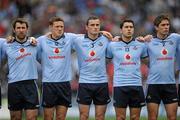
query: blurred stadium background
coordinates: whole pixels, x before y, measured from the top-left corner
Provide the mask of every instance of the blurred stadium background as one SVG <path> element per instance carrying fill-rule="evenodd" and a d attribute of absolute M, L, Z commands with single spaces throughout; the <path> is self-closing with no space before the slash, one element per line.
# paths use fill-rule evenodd
<path fill-rule="evenodd" d="M 156 16 L 160 14 L 164 13 L 169 15 L 171 19 L 171 25 L 172 23 L 171 31 L 174 32 L 180 33 L 180 0 L 0 0 L 0 37 L 4 37 L 8 36 L 11 32 L 11 23 L 14 18 L 19 17 L 23 17 L 27 18 L 30 24 L 30 29 L 29 33 L 31 36 L 38 37 L 44 34 L 48 31 L 48 21 L 50 17 L 55 16 L 59 16 L 63 18 L 65 22 L 65 31 L 68 32 L 81 33 L 85 33 L 84 25 L 87 18 L 91 15 L 96 15 L 100 17 L 102 21 L 102 29 L 110 32 L 114 35 L 119 35 L 119 25 L 122 20 L 127 17 L 133 19 L 135 22 L 135 34 L 136 36 L 149 34 L 153 34 L 154 30 L 153 25 L 153 21 Z M 6 65 L 1 70 L 0 76 L 2 89 L 3 102 L 3 106 L 0 110 L 0 120 L 4 118 L 9 118 L 9 112 L 8 114 L 6 95 L 7 97 Z M 76 101 L 75 103 L 76 92 L 78 85 L 78 72 L 75 55 L 73 54 L 74 63 L 73 64 L 73 74 L 72 87 L 74 95 L 73 100 L 73 107 L 68 110 L 68 116 L 78 116 L 78 109 Z M 109 82 L 110 94 L 112 94 L 112 83 L 113 67 L 111 63 L 107 64 L 107 69 L 109 77 Z M 111 102 L 108 106 L 107 112 L 107 116 L 113 116 L 115 115 L 113 107 Z M 142 65 L 143 80 L 145 80 L 147 75 L 148 69 L 145 65 Z M 159 114 L 163 116 L 165 115 L 164 109 L 165 108 L 161 107 Z M 142 111 L 142 115 L 145 116 L 147 115 L 146 108 L 145 106 Z M 94 109 L 93 106 L 90 114 L 94 116 Z M 41 76 L 41 74 L 38 82 L 40 88 Z M 180 115 L 180 108 L 177 114 Z"/>

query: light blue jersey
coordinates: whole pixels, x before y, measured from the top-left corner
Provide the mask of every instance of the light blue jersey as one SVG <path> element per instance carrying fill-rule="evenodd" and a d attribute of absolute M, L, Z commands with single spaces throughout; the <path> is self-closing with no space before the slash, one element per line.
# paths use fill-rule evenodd
<path fill-rule="evenodd" d="M 7 58 L 8 62 L 8 67 L 9 71 L 8 78 L 8 83 L 11 83 L 26 80 L 36 79 L 38 78 L 37 67 L 37 63 L 36 59 L 37 55 L 37 47 L 31 45 L 29 41 L 27 41 L 24 43 L 20 44 L 19 42 L 15 41 L 12 43 L 8 43 L 4 42 L 2 50 L 2 53 L 3 59 Z"/>
<path fill-rule="evenodd" d="M 74 47 L 76 51 L 78 59 L 78 63 L 80 74 L 79 83 L 107 83 L 107 79 L 106 66 L 105 59 L 106 51 L 108 43 L 108 39 L 105 36 L 101 35 L 95 40 L 94 41 L 87 37 L 89 36 L 85 35 L 83 36 L 81 36 L 74 40 Z"/>
<path fill-rule="evenodd" d="M 175 65 L 177 65 L 176 68 L 177 66 L 176 70 L 179 70 L 179 76 L 178 74 L 179 77 L 178 82 L 180 85 L 180 56 L 178 56 L 179 58 L 177 62 L 179 62 Z M 180 54 L 179 51 L 178 54 Z"/>
<path fill-rule="evenodd" d="M 0 38 L 0 65 L 1 67 L 2 54 L 2 49 L 3 45 L 6 40 L 4 38 Z"/>
<path fill-rule="evenodd" d="M 142 86 L 142 79 L 140 67 L 141 65 L 141 58 L 143 58 L 147 57 L 147 49 L 145 44 L 143 43 L 138 42 L 138 41 L 133 39 L 132 41 L 127 43 L 123 41 L 115 42 L 111 42 L 108 46 L 107 57 L 109 58 L 113 58 L 114 69 L 113 84 L 114 87 L 121 86 Z"/>
<path fill-rule="evenodd" d="M 147 43 L 148 49 L 149 59 L 150 63 L 149 68 L 149 73 L 148 77 L 147 84 L 175 84 L 174 68 L 174 64 L 176 56 L 177 50 L 180 40 L 180 35 L 173 33 L 166 38 L 167 39 L 162 40 L 158 38 L 154 38 L 150 41 L 152 42 Z"/>
<path fill-rule="evenodd" d="M 179 79 L 178 83 L 180 83 L 180 43 L 178 46 L 178 50 L 177 54 L 176 58 L 177 56 L 176 61 L 176 70 L 179 70 Z"/>
<path fill-rule="evenodd" d="M 71 53 L 73 41 L 77 36 L 76 34 L 70 33 L 64 33 L 61 38 L 57 39 L 59 40 L 54 40 L 45 35 L 38 38 L 38 53 L 42 54 L 41 55 L 40 60 L 41 58 L 42 69 L 43 73 L 43 77 L 42 81 L 45 82 L 61 82 L 70 81 L 72 78 L 71 59 Z"/>

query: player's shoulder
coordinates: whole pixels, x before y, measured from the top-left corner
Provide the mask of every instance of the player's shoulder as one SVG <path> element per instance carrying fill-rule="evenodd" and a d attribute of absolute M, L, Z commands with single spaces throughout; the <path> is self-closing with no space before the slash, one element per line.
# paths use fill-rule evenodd
<path fill-rule="evenodd" d="M 76 38 L 74 39 L 81 41 L 82 40 L 86 40 L 86 38 L 87 38 L 85 34 L 81 35 L 83 34 L 76 36 Z"/>
<path fill-rule="evenodd" d="M 168 36 L 180 36 L 180 34 L 176 33 L 172 33 Z"/>
<path fill-rule="evenodd" d="M 0 38 L 0 45 L 4 44 L 5 42 L 6 44 L 6 39 L 4 38 Z"/>
<path fill-rule="evenodd" d="M 111 46 L 113 46 L 121 43 L 121 41 L 110 41 L 109 44 Z"/>
<path fill-rule="evenodd" d="M 77 34 L 68 32 L 64 32 L 64 36 L 66 37 L 77 36 Z"/>
<path fill-rule="evenodd" d="M 180 34 L 176 33 L 172 33 L 167 37 L 169 38 L 173 38 L 180 39 Z"/>
<path fill-rule="evenodd" d="M 46 35 L 42 35 L 38 37 L 37 36 L 37 40 L 46 39 L 49 37 Z"/>
<path fill-rule="evenodd" d="M 85 35 L 81 34 L 77 34 L 73 33 L 64 33 L 64 39 L 66 39 L 68 41 L 73 41 L 77 39 L 83 39 L 81 37 Z"/>
<path fill-rule="evenodd" d="M 48 37 L 48 35 L 41 35 L 43 36 L 39 36 L 36 40 L 40 43 L 42 43 L 51 38 Z"/>
<path fill-rule="evenodd" d="M 10 46 L 15 46 L 15 42 L 7 42 L 6 39 L 2 41 L 0 42 L 2 42 L 1 45 L 3 48 L 12 47 Z"/>
<path fill-rule="evenodd" d="M 0 38 L 0 42 L 3 42 L 7 40 L 4 38 Z"/>
<path fill-rule="evenodd" d="M 170 41 L 170 43 L 176 42 L 178 44 L 180 41 L 180 34 L 176 33 L 173 33 L 169 34 L 169 36 L 165 39 L 168 41 Z"/>
<path fill-rule="evenodd" d="M 146 45 L 146 42 L 142 42 L 137 40 L 136 38 L 134 41 L 135 46 L 136 45 L 141 45 L 142 46 Z"/>
<path fill-rule="evenodd" d="M 110 41 L 105 35 L 101 34 L 100 33 L 99 38 L 103 39 L 107 41 Z"/>
<path fill-rule="evenodd" d="M 151 45 L 158 44 L 163 41 L 158 38 L 156 37 L 158 36 L 154 36 L 147 42 L 144 43 L 147 45 Z"/>

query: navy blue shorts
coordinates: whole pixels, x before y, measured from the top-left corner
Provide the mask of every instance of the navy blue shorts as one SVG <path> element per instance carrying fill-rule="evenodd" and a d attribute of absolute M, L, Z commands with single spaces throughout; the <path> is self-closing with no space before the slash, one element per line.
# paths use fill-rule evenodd
<path fill-rule="evenodd" d="M 30 109 L 36 109 L 40 106 L 39 105 L 38 90 L 37 85 L 35 80 L 23 80 L 25 81 L 20 81 L 12 83 L 9 83 L 8 86 L 8 106 L 9 110 L 14 111 L 22 110 L 25 109 L 25 110 Z"/>
<path fill-rule="evenodd" d="M 155 103 L 160 104 L 161 100 L 162 100 L 164 104 L 168 104 L 176 102 L 178 102 L 178 97 L 176 84 L 149 84 L 148 86 L 146 98 L 146 102 L 149 103 Z"/>
<path fill-rule="evenodd" d="M 62 82 L 54 83 L 52 82 L 48 83 L 50 82 L 45 82 L 43 83 L 42 98 L 42 106 L 45 107 L 50 107 L 48 108 L 53 107 L 58 105 L 67 106 L 65 107 L 70 107 L 72 106 L 71 101 L 71 97 L 72 93 L 71 88 L 69 80 L 68 82 Z"/>
<path fill-rule="evenodd" d="M 92 102 L 92 100 L 94 104 L 97 105 L 105 105 L 109 103 L 111 101 L 109 96 L 108 83 L 80 83 L 79 86 L 78 90 L 77 101 L 79 104 L 90 105 Z"/>
<path fill-rule="evenodd" d="M 145 106 L 145 99 L 144 92 L 142 86 L 121 86 L 119 87 L 114 87 L 114 91 L 113 100 L 114 98 L 113 104 L 115 107 L 124 108 L 126 108 L 128 106 L 131 108 L 142 108 L 140 107 Z"/>

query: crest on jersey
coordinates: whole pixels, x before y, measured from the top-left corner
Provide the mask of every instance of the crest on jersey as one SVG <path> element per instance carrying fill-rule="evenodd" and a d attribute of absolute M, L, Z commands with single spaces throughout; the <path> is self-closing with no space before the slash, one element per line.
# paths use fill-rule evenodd
<path fill-rule="evenodd" d="M 164 48 L 161 50 L 161 54 L 164 56 L 166 56 L 168 54 L 168 50 Z"/>
<path fill-rule="evenodd" d="M 100 41 L 98 45 L 100 46 L 103 46 L 103 43 L 101 42 Z"/>
<path fill-rule="evenodd" d="M 129 53 L 124 55 L 124 59 L 127 61 L 130 61 L 132 57 Z"/>
<path fill-rule="evenodd" d="M 134 45 L 133 50 L 137 50 L 138 48 L 139 47 L 135 46 Z"/>
<path fill-rule="evenodd" d="M 128 52 L 129 52 L 129 47 L 127 46 L 125 46 L 125 51 Z"/>
<path fill-rule="evenodd" d="M 62 46 L 66 44 L 66 43 L 67 42 L 63 41 L 59 44 Z"/>
<path fill-rule="evenodd" d="M 91 43 L 90 46 L 92 48 L 93 48 L 95 43 Z"/>
<path fill-rule="evenodd" d="M 20 52 L 21 54 L 25 52 L 25 48 L 20 48 L 19 50 L 19 54 Z"/>
<path fill-rule="evenodd" d="M 169 41 L 169 45 L 172 45 L 175 44 L 171 41 Z"/>
<path fill-rule="evenodd" d="M 54 48 L 54 53 L 58 54 L 59 52 L 60 54 L 60 49 L 58 48 Z"/>
<path fill-rule="evenodd" d="M 92 57 L 96 55 L 96 52 L 93 50 L 92 49 L 89 53 L 89 56 Z"/>
<path fill-rule="evenodd" d="M 55 42 L 55 45 L 58 46 L 59 44 L 59 42 Z"/>

